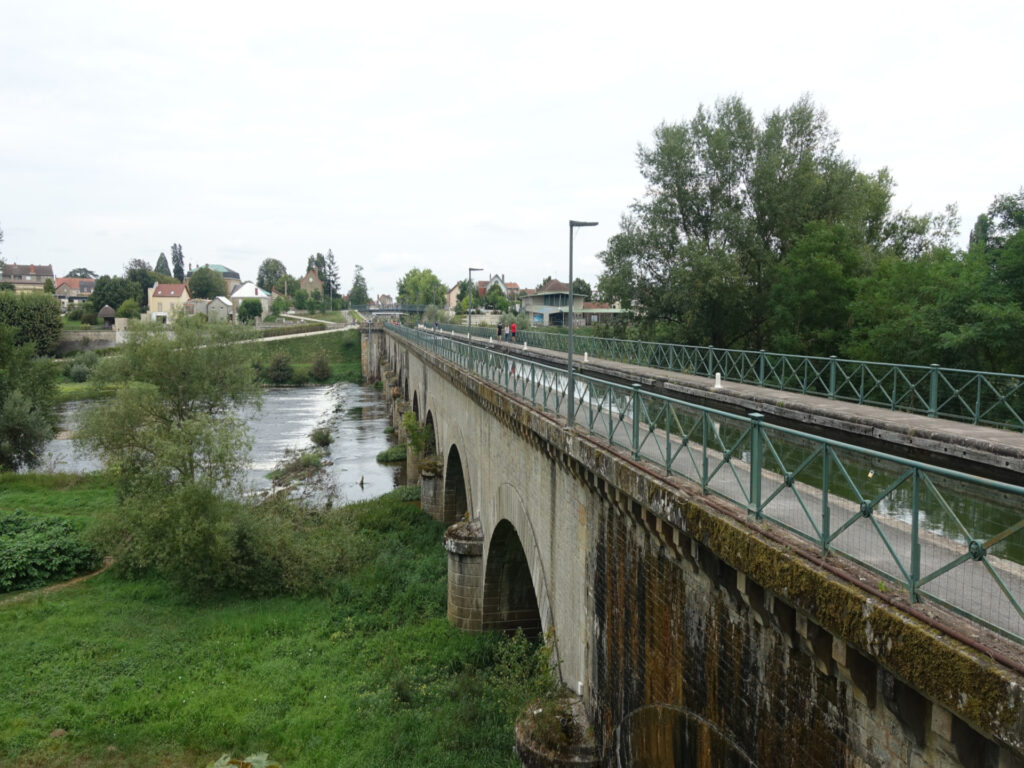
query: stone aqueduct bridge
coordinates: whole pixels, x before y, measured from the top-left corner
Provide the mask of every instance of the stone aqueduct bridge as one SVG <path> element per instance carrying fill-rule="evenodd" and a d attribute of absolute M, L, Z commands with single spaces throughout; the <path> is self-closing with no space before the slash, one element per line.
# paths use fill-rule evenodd
<path fill-rule="evenodd" d="M 411 408 L 420 423 L 432 425 L 435 443 L 423 473 L 423 507 L 450 526 L 444 541 L 449 554 L 449 619 L 467 631 L 520 627 L 552 633 L 557 670 L 566 686 L 581 697 L 594 737 L 597 762 L 608 765 L 745 766 L 1024 766 L 1024 676 L 911 616 L 851 565 L 817 557 L 803 542 L 748 520 L 746 514 L 679 478 L 667 476 L 544 413 L 389 331 L 363 331 L 363 373 L 383 379 L 398 414 Z"/>

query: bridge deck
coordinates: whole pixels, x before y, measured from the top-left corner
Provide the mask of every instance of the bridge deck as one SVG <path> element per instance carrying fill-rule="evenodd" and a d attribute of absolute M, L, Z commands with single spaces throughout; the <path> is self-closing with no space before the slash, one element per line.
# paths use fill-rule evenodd
<path fill-rule="evenodd" d="M 592 358 L 586 361 L 576 354 L 577 370 L 585 374 L 629 384 L 638 383 L 647 390 L 739 414 L 763 413 L 768 421 L 907 456 L 931 463 L 1018 484 L 1024 479 L 1024 433 L 929 417 L 921 415 L 726 381 L 717 390 L 710 378 Z M 482 342 L 486 346 L 551 365 L 566 365 L 566 353 L 492 341 Z"/>

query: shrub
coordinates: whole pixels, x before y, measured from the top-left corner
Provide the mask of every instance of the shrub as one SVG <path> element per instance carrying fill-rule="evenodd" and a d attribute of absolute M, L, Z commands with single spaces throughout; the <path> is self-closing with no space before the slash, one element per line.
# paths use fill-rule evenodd
<path fill-rule="evenodd" d="M 334 441 L 330 431 L 328 427 L 320 427 L 315 429 L 314 429 L 310 436 L 311 439 L 314 444 L 320 447 L 326 447 Z"/>
<path fill-rule="evenodd" d="M 88 379 L 90 372 L 89 367 L 79 362 L 75 362 L 70 368 L 68 372 L 68 378 L 74 382 L 84 382 Z"/>
<path fill-rule="evenodd" d="M 277 354 L 271 361 L 266 370 L 266 377 L 269 382 L 273 384 L 283 384 L 287 383 L 292 379 L 294 371 L 289 358 L 286 354 Z"/>
<path fill-rule="evenodd" d="M 107 537 L 120 545 L 118 568 L 129 575 L 154 572 L 165 577 L 187 594 L 197 599 L 217 591 L 256 595 L 312 593 L 327 588 L 326 576 L 338 571 L 340 554 L 330 540 L 338 538 L 338 520 L 313 518 L 305 508 L 274 496 L 261 503 L 222 499 L 209 485 L 191 484 L 174 489 L 146 507 L 129 507 L 108 521 Z"/>
<path fill-rule="evenodd" d="M 379 453 L 375 459 L 380 463 L 397 463 L 405 461 L 407 449 L 405 444 L 393 446 Z"/>
<path fill-rule="evenodd" d="M 15 345 L 33 344 L 37 355 L 50 355 L 56 348 L 59 341 L 63 323 L 61 318 L 59 301 L 51 294 L 32 292 L 19 294 L 7 291 L 0 291 L 0 324 L 12 327 L 15 331 Z"/>
<path fill-rule="evenodd" d="M 67 316 L 67 320 L 72 321 L 79 321 L 82 319 L 83 311 L 82 307 L 76 307 L 68 311 Z"/>
<path fill-rule="evenodd" d="M 98 317 L 97 312 L 90 310 L 83 310 L 81 316 L 81 321 L 82 325 L 95 325 L 97 321 Z"/>
<path fill-rule="evenodd" d="M 81 541 L 78 533 L 69 521 L 56 517 L 37 518 L 19 510 L 12 513 L 0 515 L 0 592 L 37 587 L 50 582 L 70 578 L 81 572 L 93 569 L 100 563 L 100 557 L 95 549 Z"/>
<path fill-rule="evenodd" d="M 321 347 L 315 354 L 310 371 L 310 376 L 315 380 L 321 382 L 325 381 L 331 376 L 331 370 L 326 351 Z"/>

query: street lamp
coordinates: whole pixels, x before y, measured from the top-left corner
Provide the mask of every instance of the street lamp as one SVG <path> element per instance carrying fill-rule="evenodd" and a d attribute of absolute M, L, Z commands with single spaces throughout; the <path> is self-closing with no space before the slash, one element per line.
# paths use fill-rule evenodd
<path fill-rule="evenodd" d="M 567 372 L 568 386 L 567 403 L 568 407 L 567 416 L 567 422 L 570 427 L 574 425 L 574 376 L 573 365 L 574 339 L 573 335 L 574 331 L 573 308 L 574 301 L 573 290 L 573 240 L 575 228 L 597 226 L 599 222 L 588 222 L 569 220 L 569 302 L 568 321 L 569 325 L 568 338 Z"/>
<path fill-rule="evenodd" d="M 483 268 L 468 268 L 467 308 L 467 322 L 469 338 L 469 343 L 472 344 L 471 326 L 471 322 L 473 299 L 473 294 L 472 273 L 476 271 L 483 271 Z"/>

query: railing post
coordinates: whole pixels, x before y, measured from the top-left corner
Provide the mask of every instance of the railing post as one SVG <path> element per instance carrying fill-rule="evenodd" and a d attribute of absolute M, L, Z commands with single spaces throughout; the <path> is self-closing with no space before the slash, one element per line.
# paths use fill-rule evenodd
<path fill-rule="evenodd" d="M 749 413 L 751 428 L 750 488 L 750 507 L 748 511 L 753 514 L 757 519 L 761 519 L 761 475 L 763 463 L 762 446 L 762 429 L 763 415 L 759 413 Z"/>
<path fill-rule="evenodd" d="M 928 416 L 935 419 L 938 415 L 938 394 L 939 368 L 939 364 L 932 364 L 930 368 L 929 383 L 929 397 Z"/>
<path fill-rule="evenodd" d="M 707 364 L 707 375 L 710 379 L 714 375 L 713 366 L 714 365 L 713 358 L 714 347 L 712 345 L 708 345 Z"/>
<path fill-rule="evenodd" d="M 833 354 L 829 359 L 829 374 L 828 397 L 830 399 L 835 399 L 837 364 L 837 357 Z"/>
<path fill-rule="evenodd" d="M 639 430 L 641 407 L 640 409 L 641 402 L 640 398 L 641 390 L 641 385 L 637 383 L 632 384 L 632 405 L 633 427 L 632 434 L 633 458 L 638 460 L 640 443 L 639 440 Z"/>
<path fill-rule="evenodd" d="M 703 494 L 707 494 L 708 484 L 708 422 L 709 416 L 707 412 L 701 412 L 701 424 L 702 460 L 701 483 L 701 489 Z"/>
<path fill-rule="evenodd" d="M 764 387 L 764 379 L 765 357 L 766 354 L 764 349 L 759 349 L 759 360 L 758 381 L 758 385 Z"/>
<path fill-rule="evenodd" d="M 822 497 L 822 532 L 821 549 L 823 557 L 828 554 L 830 535 L 830 512 L 829 499 L 830 477 L 832 447 L 826 444 L 823 451 L 822 480 L 822 485 L 821 489 Z"/>
<path fill-rule="evenodd" d="M 916 466 L 913 471 L 912 506 L 911 553 L 911 559 L 908 591 L 911 602 L 919 602 L 920 598 L 917 592 L 917 586 L 920 580 L 920 547 L 919 530 L 920 508 L 920 470 Z"/>

